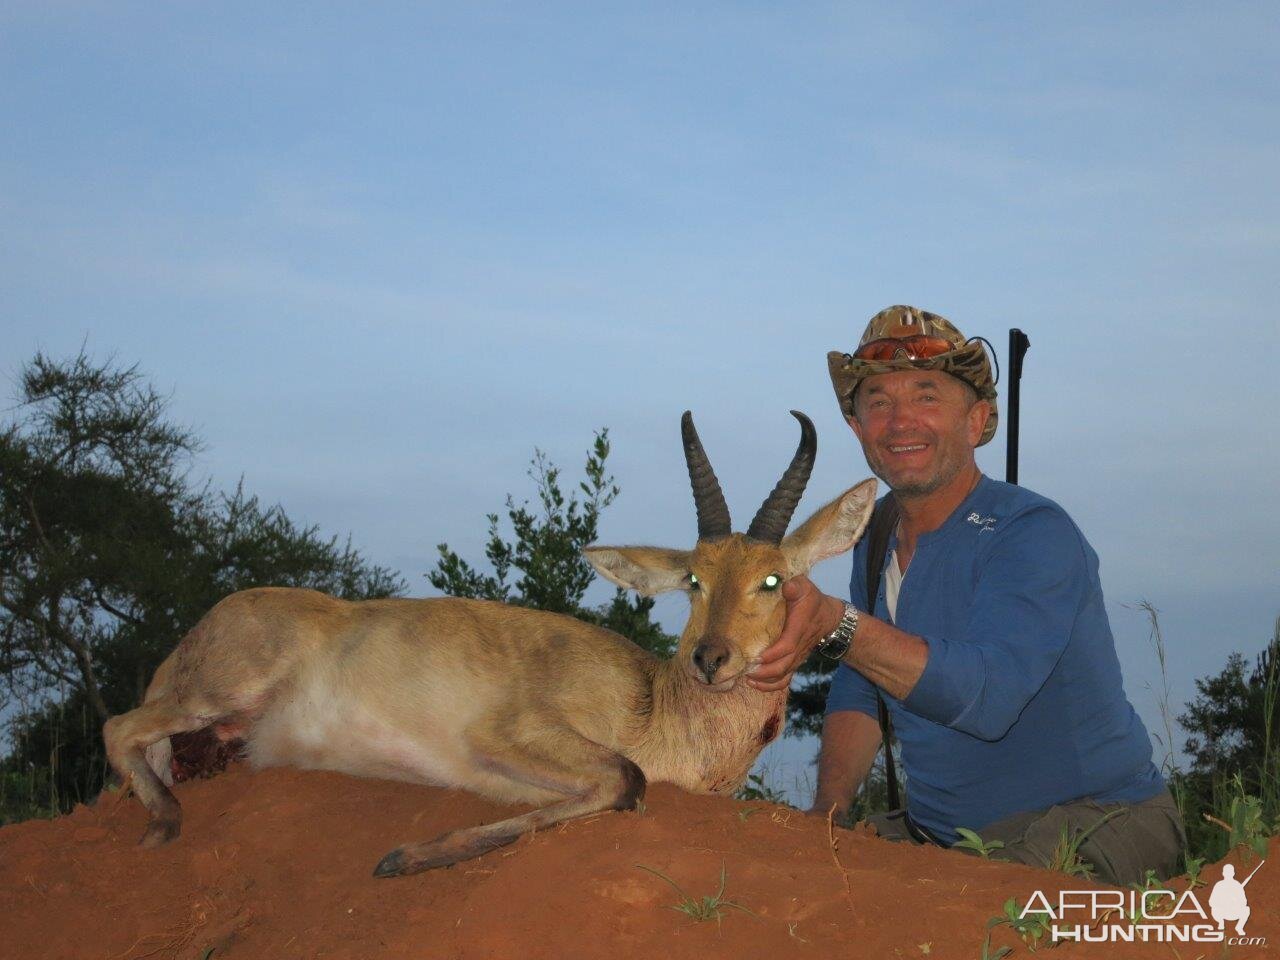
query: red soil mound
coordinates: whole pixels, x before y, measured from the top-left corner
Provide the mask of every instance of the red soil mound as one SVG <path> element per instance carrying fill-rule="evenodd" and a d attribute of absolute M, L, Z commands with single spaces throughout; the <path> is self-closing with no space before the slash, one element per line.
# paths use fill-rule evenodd
<path fill-rule="evenodd" d="M 146 815 L 135 800 L 110 797 L 54 821 L 35 821 L 0 829 L 0 956 L 16 958 L 208 958 L 555 958 L 760 958 L 764 957 L 981 958 L 987 922 L 1011 896 L 1024 903 L 1032 892 L 1091 886 L 1047 871 L 981 861 L 948 851 L 892 845 L 864 832 L 842 831 L 783 807 L 690 795 L 664 785 L 650 787 L 642 812 L 602 815 L 527 838 L 478 860 L 408 878 L 375 881 L 370 873 L 382 855 L 400 844 L 509 815 L 511 810 L 458 792 L 296 770 L 250 771 L 237 764 L 218 777 L 181 784 L 176 791 L 186 813 L 182 837 L 162 850 L 138 849 Z M 1051 954 L 1054 958 L 1232 957 L 1270 956 L 1268 945 L 1067 943 Z M 1247 889 L 1252 912 L 1246 933 L 1280 943 L 1280 863 L 1264 865 Z M 660 871 L 697 899 L 716 893 L 723 865 L 727 898 L 748 911 L 725 907 L 720 921 L 696 922 L 669 908 L 680 899 L 671 886 L 639 865 Z M 997 927 L 991 944 L 1029 953 L 1008 927 Z M 1212 884 L 1222 873 L 1213 865 L 1202 874 Z M 1241 880 L 1255 865 L 1236 860 Z M 1208 910 L 1208 887 L 1198 897 Z"/>

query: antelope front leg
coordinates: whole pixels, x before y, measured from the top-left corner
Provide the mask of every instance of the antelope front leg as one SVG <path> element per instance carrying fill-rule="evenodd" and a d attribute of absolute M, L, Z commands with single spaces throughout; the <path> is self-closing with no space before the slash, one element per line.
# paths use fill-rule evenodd
<path fill-rule="evenodd" d="M 475 761 L 490 772 L 497 772 L 516 781 L 566 795 L 566 799 L 516 817 L 483 826 L 452 831 L 430 841 L 405 845 L 387 854 L 374 870 L 374 877 L 404 876 L 478 857 L 518 839 L 524 833 L 605 810 L 633 809 L 644 793 L 646 782 L 643 772 L 632 761 L 568 730 L 546 739 L 554 742 L 554 754 L 547 741 L 537 744 L 486 743 Z"/>

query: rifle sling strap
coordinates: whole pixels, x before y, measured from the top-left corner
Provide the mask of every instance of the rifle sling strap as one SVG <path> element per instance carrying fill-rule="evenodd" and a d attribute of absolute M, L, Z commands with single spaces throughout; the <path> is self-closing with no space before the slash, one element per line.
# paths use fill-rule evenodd
<path fill-rule="evenodd" d="M 882 573 L 885 563 L 889 540 L 899 518 L 899 508 L 894 494 L 890 493 L 875 506 L 866 534 L 868 542 L 866 578 L 867 592 L 865 610 L 871 617 L 875 615 L 877 597 Z M 877 711 L 883 739 L 884 761 L 889 806 L 892 811 L 901 808 L 899 785 L 891 748 L 892 726 L 887 706 L 878 685 L 876 689 Z"/>

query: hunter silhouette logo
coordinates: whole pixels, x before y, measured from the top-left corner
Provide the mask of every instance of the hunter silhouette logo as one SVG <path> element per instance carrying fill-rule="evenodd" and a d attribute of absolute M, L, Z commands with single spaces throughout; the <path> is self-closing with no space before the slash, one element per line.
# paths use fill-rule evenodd
<path fill-rule="evenodd" d="M 1243 882 L 1235 880 L 1235 867 L 1231 864 L 1226 864 L 1223 868 L 1223 876 L 1215 885 L 1209 896 L 1209 906 L 1213 919 L 1218 923 L 1219 929 L 1223 929 L 1227 921 L 1236 921 L 1236 935 L 1244 936 L 1246 923 L 1250 915 L 1245 887 L 1266 861 L 1262 860 Z"/>
<path fill-rule="evenodd" d="M 1040 890 L 1034 892 L 1020 914 L 1020 919 L 1039 914 L 1048 925 L 1052 942 L 1069 941 L 1102 943 L 1132 942 L 1218 942 L 1230 945 L 1265 946 L 1265 937 L 1245 937 L 1245 925 L 1251 915 L 1245 888 L 1266 861 L 1262 860 L 1242 882 L 1235 879 L 1235 866 L 1224 864 L 1221 878 L 1213 887 L 1208 898 L 1208 912 L 1191 888 L 1179 893 L 1168 889 L 1061 890 L 1053 901 Z M 1228 922 L 1235 924 L 1233 936 L 1225 928 Z"/>

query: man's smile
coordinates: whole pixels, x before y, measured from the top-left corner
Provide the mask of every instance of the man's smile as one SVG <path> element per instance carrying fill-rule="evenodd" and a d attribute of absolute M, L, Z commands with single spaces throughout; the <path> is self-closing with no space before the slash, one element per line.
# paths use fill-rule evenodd
<path fill-rule="evenodd" d="M 929 448 L 929 444 L 922 442 L 914 442 L 912 443 L 892 443 L 886 445 L 886 449 L 891 455 L 898 456 L 908 456 L 922 452 Z"/>

